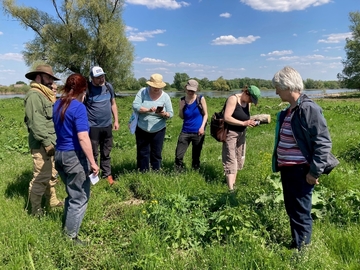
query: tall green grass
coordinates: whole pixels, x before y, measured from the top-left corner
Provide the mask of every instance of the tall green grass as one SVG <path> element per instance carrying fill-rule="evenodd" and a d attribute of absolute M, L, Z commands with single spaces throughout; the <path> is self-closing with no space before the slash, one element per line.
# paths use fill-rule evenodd
<path fill-rule="evenodd" d="M 0 101 L 0 269 L 360 269 L 360 227 L 359 223 L 360 205 L 359 167 L 360 149 L 360 114 L 359 95 L 354 94 L 340 99 L 316 100 L 324 111 L 333 141 L 333 152 L 342 162 L 329 176 L 321 176 L 319 185 L 315 187 L 313 206 L 314 223 L 312 244 L 305 250 L 299 253 L 286 249 L 290 239 L 289 222 L 283 205 L 279 175 L 271 173 L 271 158 L 274 138 L 275 116 L 278 111 L 286 106 L 278 99 L 261 99 L 259 106 L 252 106 L 252 114 L 270 114 L 273 121 L 269 124 L 249 129 L 247 133 L 247 151 L 244 169 L 237 174 L 237 192 L 234 196 L 228 193 L 221 162 L 221 144 L 217 142 L 207 133 L 201 159 L 202 163 L 199 172 L 188 169 L 182 173 L 174 172 L 174 161 L 175 149 L 182 122 L 177 116 L 178 100 L 173 99 L 175 118 L 168 120 L 163 154 L 162 172 L 136 173 L 136 154 L 135 137 L 128 132 L 127 122 L 131 112 L 132 97 L 117 98 L 121 130 L 114 132 L 114 147 L 112 153 L 112 170 L 117 183 L 111 188 L 104 179 L 91 188 L 91 198 L 81 229 L 81 238 L 92 241 L 88 247 L 75 246 L 63 237 L 61 230 L 62 209 L 48 210 L 47 215 L 39 219 L 30 216 L 24 209 L 27 202 L 28 184 L 32 176 L 32 162 L 27 145 L 27 131 L 23 122 L 23 100 L 17 98 Z M 210 116 L 222 108 L 224 100 L 207 98 Z M 60 182 L 56 190 L 61 199 L 66 196 L 64 185 Z M 186 164 L 191 167 L 191 146 L 185 157 Z"/>

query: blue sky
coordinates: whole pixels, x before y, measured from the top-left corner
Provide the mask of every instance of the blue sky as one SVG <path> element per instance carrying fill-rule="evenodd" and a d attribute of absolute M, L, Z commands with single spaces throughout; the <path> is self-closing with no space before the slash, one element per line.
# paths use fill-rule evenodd
<path fill-rule="evenodd" d="M 186 73 L 191 77 L 204 78 L 215 80 L 221 76 L 227 79 L 248 77 L 272 80 L 274 73 L 286 65 L 290 65 L 298 70 L 304 79 L 310 78 L 316 80 L 337 80 L 336 76 L 343 68 L 341 61 L 346 57 L 344 49 L 345 39 L 351 36 L 350 29 L 349 12 L 360 11 L 359 0 L 209 0 L 126 0 L 123 13 L 123 19 L 127 28 L 126 35 L 135 47 L 135 60 L 133 64 L 133 72 L 136 78 L 144 77 L 148 79 L 153 72 L 162 74 L 166 82 L 172 83 L 175 72 Z M 22 58 L 23 45 L 34 38 L 33 30 L 22 27 L 18 22 L 1 14 L 0 19 L 0 85 L 8 85 L 20 80 L 27 82 L 24 74 L 29 71 Z M 53 14 L 51 0 L 17 0 L 17 4 L 31 5 Z"/>

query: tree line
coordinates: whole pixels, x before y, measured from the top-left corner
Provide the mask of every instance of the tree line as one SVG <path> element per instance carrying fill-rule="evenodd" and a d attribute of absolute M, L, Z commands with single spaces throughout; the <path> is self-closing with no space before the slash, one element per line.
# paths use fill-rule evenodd
<path fill-rule="evenodd" d="M 189 79 L 194 79 L 198 81 L 199 85 L 199 90 L 228 91 L 235 89 L 242 89 L 246 85 L 257 85 L 261 90 L 273 89 L 272 82 L 271 80 L 258 79 L 245 77 L 246 78 L 238 78 L 227 80 L 220 76 L 217 80 L 210 80 L 206 77 L 201 79 L 189 77 L 186 73 L 175 73 L 173 83 L 171 84 L 167 82 L 164 88 L 166 90 L 176 90 L 180 91 L 184 90 L 186 84 Z M 325 81 L 306 79 L 304 82 L 304 89 L 339 89 L 344 88 L 339 81 Z M 8 86 L 0 86 L 0 93 L 26 93 L 31 87 L 22 81 L 18 81 L 16 84 Z M 116 92 L 119 92 L 133 90 L 135 91 L 147 86 L 146 82 L 148 79 L 142 77 L 138 79 L 133 78 L 128 85 L 128 89 L 116 89 Z M 61 85 L 59 85 L 59 89 L 61 92 Z"/>

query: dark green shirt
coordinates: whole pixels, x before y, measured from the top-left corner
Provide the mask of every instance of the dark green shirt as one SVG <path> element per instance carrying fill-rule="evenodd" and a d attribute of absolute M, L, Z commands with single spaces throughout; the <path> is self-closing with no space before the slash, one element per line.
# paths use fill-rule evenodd
<path fill-rule="evenodd" d="M 30 149 L 40 149 L 41 145 L 45 147 L 51 144 L 56 145 L 56 137 L 53 120 L 52 121 L 53 113 L 53 103 L 44 95 L 38 91 L 31 88 L 24 98 L 25 112 L 25 122 L 28 128 L 29 133 L 28 140 Z"/>

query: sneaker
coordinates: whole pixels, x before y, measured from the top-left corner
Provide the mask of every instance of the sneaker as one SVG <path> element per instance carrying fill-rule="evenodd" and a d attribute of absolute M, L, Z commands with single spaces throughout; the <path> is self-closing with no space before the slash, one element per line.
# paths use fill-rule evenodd
<path fill-rule="evenodd" d="M 114 183 L 115 183 L 111 175 L 110 175 L 106 177 L 111 187 Z"/>

